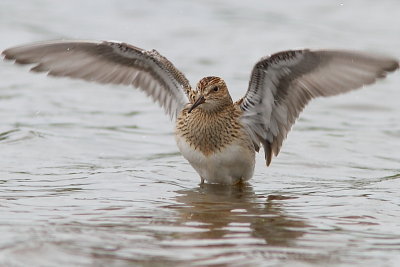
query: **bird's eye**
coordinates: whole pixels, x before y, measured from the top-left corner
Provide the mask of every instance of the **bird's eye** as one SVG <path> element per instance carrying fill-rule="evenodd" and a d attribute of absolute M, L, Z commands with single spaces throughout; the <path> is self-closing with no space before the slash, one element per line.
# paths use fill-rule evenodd
<path fill-rule="evenodd" d="M 213 91 L 217 92 L 218 90 L 219 92 L 219 87 L 217 86 L 216 85 L 213 89 Z"/>

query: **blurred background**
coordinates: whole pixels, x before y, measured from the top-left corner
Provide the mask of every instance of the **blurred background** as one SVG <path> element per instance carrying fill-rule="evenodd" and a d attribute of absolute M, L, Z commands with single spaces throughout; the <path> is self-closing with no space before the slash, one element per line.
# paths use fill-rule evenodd
<path fill-rule="evenodd" d="M 259 154 L 254 177 L 246 187 L 238 188 L 209 185 L 199 186 L 199 177 L 179 153 L 173 137 L 174 125 L 158 106 L 140 92 L 129 87 L 105 85 L 29 73 L 28 68 L 1 61 L 0 67 L 0 212 L 0 266 L 311 266 L 396 266 L 400 260 L 400 106 L 399 71 L 376 84 L 345 95 L 314 101 L 307 107 L 290 133 L 278 157 L 273 159 L 271 167 L 265 167 L 263 152 Z M 145 49 L 156 49 L 174 63 L 194 85 L 202 77 L 211 75 L 224 77 L 235 100 L 244 95 L 252 67 L 259 58 L 282 50 L 298 48 L 341 48 L 375 52 L 400 58 L 400 2 L 393 0 L 318 1 L 185 1 L 181 0 L 161 1 L 100 1 L 1 0 L 0 5 L 0 50 L 29 42 L 58 39 L 120 40 Z"/>

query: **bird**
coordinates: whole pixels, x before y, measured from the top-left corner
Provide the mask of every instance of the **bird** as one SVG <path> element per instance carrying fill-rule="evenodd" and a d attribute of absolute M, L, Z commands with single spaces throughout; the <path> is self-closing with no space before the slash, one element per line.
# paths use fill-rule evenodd
<path fill-rule="evenodd" d="M 314 98 L 332 96 L 348 92 L 373 83 L 399 68 L 399 61 L 395 58 L 372 53 L 348 50 L 318 50 L 306 49 L 287 50 L 262 57 L 254 66 L 251 72 L 247 90 L 243 97 L 236 101 L 232 100 L 226 83 L 222 78 L 214 76 L 203 77 L 193 89 L 187 78 L 165 57 L 156 50 L 147 50 L 122 42 L 112 41 L 62 40 L 53 40 L 33 43 L 12 47 L 1 52 L 5 60 L 12 60 L 19 64 L 34 64 L 30 71 L 46 73 L 51 76 L 67 77 L 105 84 L 122 84 L 140 89 L 160 105 L 176 124 L 175 131 L 175 139 L 180 152 L 200 176 L 200 183 L 235 185 L 246 183 L 253 175 L 255 164 L 255 155 L 263 147 L 266 165 L 270 166 L 273 156 L 278 156 L 283 142 L 304 107 Z"/>

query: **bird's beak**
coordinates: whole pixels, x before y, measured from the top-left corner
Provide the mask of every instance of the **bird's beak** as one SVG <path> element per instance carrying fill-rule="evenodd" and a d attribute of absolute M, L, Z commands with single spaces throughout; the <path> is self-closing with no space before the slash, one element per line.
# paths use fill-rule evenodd
<path fill-rule="evenodd" d="M 204 96 L 200 96 L 191 107 L 188 112 L 189 113 L 191 113 L 192 109 L 193 110 L 198 106 L 204 103 L 205 101 L 205 100 Z"/>

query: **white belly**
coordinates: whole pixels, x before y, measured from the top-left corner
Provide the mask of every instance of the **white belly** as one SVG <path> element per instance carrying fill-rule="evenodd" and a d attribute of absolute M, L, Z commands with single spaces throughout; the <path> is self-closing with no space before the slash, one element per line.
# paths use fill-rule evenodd
<path fill-rule="evenodd" d="M 210 183 L 234 184 L 243 181 L 247 181 L 252 177 L 255 163 L 255 152 L 243 146 L 236 144 L 232 144 L 227 146 L 222 150 L 207 156 L 205 156 L 200 150 L 195 150 L 186 142 L 184 138 L 177 136 L 176 139 L 177 144 L 182 154 L 203 179 Z"/>

